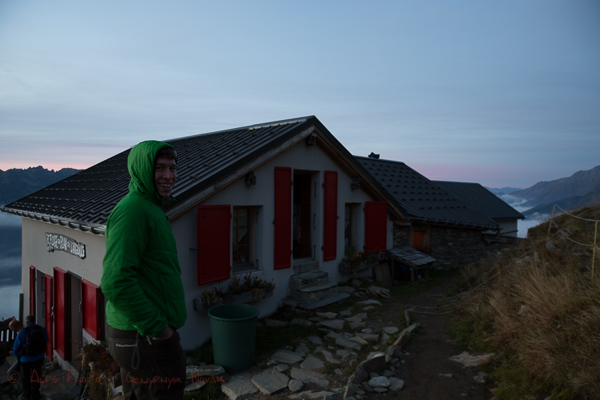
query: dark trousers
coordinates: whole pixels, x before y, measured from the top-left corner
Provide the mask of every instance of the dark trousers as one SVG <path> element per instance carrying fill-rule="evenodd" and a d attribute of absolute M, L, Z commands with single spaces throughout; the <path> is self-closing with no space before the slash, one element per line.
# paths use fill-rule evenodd
<path fill-rule="evenodd" d="M 181 346 L 179 334 L 175 331 L 169 339 L 161 340 L 149 340 L 146 336 L 141 336 L 135 331 L 122 331 L 108 326 L 107 339 L 109 351 L 120 367 L 121 379 L 123 386 L 123 394 L 126 400 L 176 400 L 183 399 L 186 377 L 186 365 L 184 352 Z"/>
<path fill-rule="evenodd" d="M 39 360 L 31 362 L 20 362 L 21 380 L 24 399 L 29 400 L 38 400 L 40 397 L 40 386 L 42 377 L 41 373 L 44 360 L 43 358 Z"/>

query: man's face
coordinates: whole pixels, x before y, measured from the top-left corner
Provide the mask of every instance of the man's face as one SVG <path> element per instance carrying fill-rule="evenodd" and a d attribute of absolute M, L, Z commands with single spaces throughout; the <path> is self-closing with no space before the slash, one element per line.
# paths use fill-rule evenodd
<path fill-rule="evenodd" d="M 176 168 L 177 170 L 176 160 L 164 157 L 160 157 L 155 160 L 154 179 L 155 187 L 158 194 L 166 200 L 170 198 L 173 187 L 177 177 Z"/>

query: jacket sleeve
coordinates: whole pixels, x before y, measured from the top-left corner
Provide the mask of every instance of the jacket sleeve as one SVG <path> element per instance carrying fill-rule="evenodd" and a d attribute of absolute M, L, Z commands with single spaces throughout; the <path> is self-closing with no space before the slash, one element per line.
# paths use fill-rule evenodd
<path fill-rule="evenodd" d="M 149 241 L 149 231 L 153 228 L 148 220 L 148 215 L 143 211 L 143 207 L 136 207 L 132 206 L 113 211 L 108 221 L 105 239 L 106 243 L 106 252 L 103 264 L 103 275 L 101 281 L 101 290 L 111 303 L 113 308 L 122 315 L 143 335 L 152 337 L 158 335 L 167 324 L 166 318 L 140 286 L 139 273 L 149 273 L 149 271 L 142 271 L 144 253 Z"/>
<path fill-rule="evenodd" d="M 18 361 L 19 359 L 19 357 L 20 349 L 22 345 L 22 334 L 24 331 L 24 329 L 18 333 L 15 339 L 13 347 L 13 354 Z"/>

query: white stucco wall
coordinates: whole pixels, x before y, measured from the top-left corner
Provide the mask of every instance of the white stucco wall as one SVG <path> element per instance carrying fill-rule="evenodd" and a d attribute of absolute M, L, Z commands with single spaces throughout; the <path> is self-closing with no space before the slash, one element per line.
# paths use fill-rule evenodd
<path fill-rule="evenodd" d="M 30 266 L 34 266 L 38 272 L 48 275 L 53 276 L 55 266 L 83 278 L 99 286 L 102 272 L 102 261 L 105 251 L 104 236 L 90 233 L 49 223 L 23 218 L 22 225 L 22 288 L 25 295 L 24 304 L 25 315 L 29 310 L 29 276 Z M 63 251 L 48 251 L 46 243 L 46 233 L 53 233 L 63 235 L 71 238 L 86 245 L 85 258 L 81 259 L 77 256 Z"/>
<path fill-rule="evenodd" d="M 102 270 L 102 261 L 105 251 L 104 236 L 90 233 L 45 222 L 23 218 L 22 223 L 22 290 L 24 294 L 23 313 L 28 316 L 30 309 L 30 266 L 36 267 L 36 319 L 38 324 L 46 327 L 45 314 L 45 306 L 44 275 L 54 276 L 54 267 L 58 267 L 68 273 L 71 285 L 69 294 L 71 307 L 67 312 L 70 318 L 70 324 L 69 331 L 73 358 L 77 355 L 82 344 L 94 340 L 82 330 L 82 325 L 80 309 L 81 295 L 81 279 L 83 278 L 99 286 Z M 48 251 L 47 240 L 47 233 L 62 235 L 85 245 L 85 257 L 81 258 L 76 255 L 60 250 Z M 71 364 L 61 359 L 55 351 L 55 358 L 65 368 L 72 368 Z"/>
<path fill-rule="evenodd" d="M 335 163 L 316 146 L 307 146 L 302 142 L 255 170 L 256 186 L 246 186 L 243 178 L 233 183 L 204 201 L 202 205 L 261 206 L 256 229 L 264 228 L 259 236 L 260 242 L 255 244 L 256 251 L 255 256 L 259 261 L 259 269 L 253 273 L 268 281 L 272 281 L 277 285 L 273 296 L 254 304 L 261 312 L 260 317 L 271 314 L 279 307 L 281 300 L 287 296 L 289 279 L 294 272 L 293 268 L 273 270 L 274 254 L 273 250 L 274 236 L 274 170 L 275 166 L 290 167 L 294 170 L 312 171 L 311 194 L 313 207 L 312 211 L 316 216 L 311 238 L 316 250 L 314 257 L 320 264 L 320 268 L 329 273 L 329 281 L 336 282 L 348 278 L 339 274 L 338 266 L 344 255 L 344 203 L 362 203 L 355 227 L 357 250 L 361 250 L 364 243 L 364 222 L 362 208 L 364 202 L 373 200 L 360 189 L 351 190 L 352 177 L 341 171 Z M 225 289 L 230 281 L 216 282 L 201 286 L 197 286 L 197 252 L 193 249 L 197 248 L 197 210 L 194 208 L 176 220 L 172 224 L 178 247 L 178 251 L 185 291 L 188 319 L 185 326 L 180 333 L 186 348 L 192 348 L 208 340 L 210 336 L 208 316 L 195 311 L 193 307 L 193 299 L 200 296 L 203 290 L 209 290 L 214 286 Z M 338 170 L 338 211 L 336 260 L 322 262 L 323 224 L 323 177 L 326 170 Z M 393 224 L 388 220 L 388 248 L 392 248 L 393 236 Z"/>

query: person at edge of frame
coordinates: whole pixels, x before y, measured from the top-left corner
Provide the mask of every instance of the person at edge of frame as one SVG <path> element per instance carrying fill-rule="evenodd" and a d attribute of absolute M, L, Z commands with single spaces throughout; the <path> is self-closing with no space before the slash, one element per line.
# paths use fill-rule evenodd
<path fill-rule="evenodd" d="M 9 325 L 9 329 L 20 329 L 15 340 L 13 348 L 13 354 L 16 358 L 20 369 L 20 380 L 22 385 L 23 391 L 22 399 L 29 400 L 39 400 L 42 375 L 42 368 L 45 357 L 45 347 L 49 340 L 46 329 L 35 324 L 35 316 L 29 315 L 25 318 L 26 324 L 24 328 L 20 322 L 16 320 L 11 321 Z M 44 343 L 39 343 L 40 352 L 33 354 L 27 352 L 27 340 L 28 330 L 32 330 L 38 328 L 43 336 Z"/>

